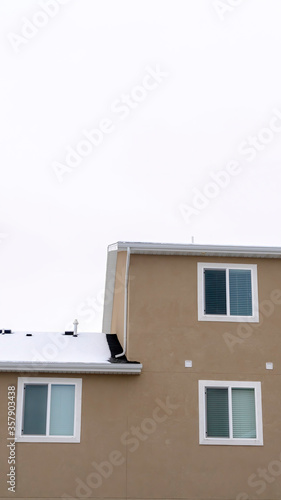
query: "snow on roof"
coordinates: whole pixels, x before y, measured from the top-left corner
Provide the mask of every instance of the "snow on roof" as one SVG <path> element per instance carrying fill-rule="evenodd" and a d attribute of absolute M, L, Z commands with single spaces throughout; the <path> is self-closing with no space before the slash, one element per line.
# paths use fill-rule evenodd
<path fill-rule="evenodd" d="M 111 355 L 105 334 L 101 333 L 81 333 L 76 337 L 62 333 L 39 333 L 13 332 L 13 333 L 0 335 L 0 362 L 26 362 L 30 363 L 35 362 L 50 362 L 62 363 L 66 362 L 85 363 L 107 363 Z"/>
<path fill-rule="evenodd" d="M 50 372 L 75 373 L 96 373 L 137 374 L 141 373 L 142 365 L 139 363 L 111 363 L 112 356 L 107 339 L 106 333 L 79 333 L 78 336 L 70 335 L 66 335 L 62 332 L 56 333 L 41 333 L 13 332 L 11 333 L 0 333 L 0 371 Z"/>

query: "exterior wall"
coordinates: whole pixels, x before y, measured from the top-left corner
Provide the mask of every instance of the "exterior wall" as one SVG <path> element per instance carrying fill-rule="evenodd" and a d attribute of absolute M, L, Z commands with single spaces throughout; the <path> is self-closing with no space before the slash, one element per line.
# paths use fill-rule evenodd
<path fill-rule="evenodd" d="M 131 256 L 129 287 L 128 358 L 144 363 L 141 376 L 91 375 L 75 375 L 83 379 L 81 444 L 39 443 L 16 443 L 16 494 L 7 492 L 6 475 L 8 471 L 7 426 L 7 387 L 17 384 L 17 373 L 0 373 L 1 404 L 0 409 L 1 467 L 0 498 L 42 499 L 77 498 L 84 497 L 92 499 L 133 499 L 246 500 L 250 499 L 273 500 L 281 499 L 280 415 L 281 411 L 281 363 L 279 353 L 281 349 L 281 305 L 272 303 L 272 291 L 281 288 L 281 262 L 274 259 L 221 259 L 177 256 L 135 255 Z M 264 446 L 225 446 L 199 445 L 198 383 L 200 379 L 225 380 L 262 381 Z M 197 322 L 197 261 L 208 262 L 249 263 L 258 265 L 259 301 L 264 311 L 264 324 L 248 324 L 247 338 L 242 338 L 238 323 Z M 113 320 L 113 328 L 122 342 L 124 294 L 120 278 L 116 280 Z M 117 271 L 124 277 L 126 256 L 123 252 L 118 256 Z M 231 333 L 239 340 L 230 348 L 225 339 L 225 332 Z M 267 371 L 264 364 L 269 361 L 274 362 L 274 370 Z M 193 361 L 193 368 L 184 368 L 185 359 Z M 26 373 L 21 376 L 35 376 Z"/>
<path fill-rule="evenodd" d="M 16 493 L 8 492 L 7 475 L 10 466 L 8 463 L 9 451 L 7 447 L 8 427 L 7 419 L 8 413 L 8 386 L 17 386 L 17 376 L 41 377 L 45 374 L 27 374 L 1 373 L 1 379 L 0 391 L 1 395 L 0 418 L 0 465 L 1 469 L 0 492 L 0 499 L 12 498 L 29 499 L 55 499 L 63 497 L 112 498 L 126 498 L 126 447 L 121 441 L 122 436 L 127 429 L 127 422 L 130 414 L 127 405 L 123 403 L 134 395 L 134 387 L 139 377 L 135 376 L 97 375 L 68 375 L 72 378 L 77 377 L 82 379 L 82 411 L 81 440 L 80 444 L 64 443 L 16 443 Z M 67 374 L 55 375 L 54 377 L 68 378 Z M 46 372 L 46 377 L 53 376 Z M 100 463 L 104 468 L 99 469 Z"/>
<path fill-rule="evenodd" d="M 147 417 L 157 398 L 169 398 L 177 407 L 163 424 L 149 437 L 140 450 L 131 456 L 128 465 L 128 493 L 131 497 L 146 498 L 231 499 L 244 500 L 256 498 L 273 500 L 281 498 L 281 465 L 280 461 L 281 415 L 281 262 L 274 259 L 251 259 L 172 256 L 131 255 L 130 275 L 131 279 L 129 310 L 129 359 L 137 359 L 143 363 L 143 372 L 139 379 L 137 397 L 143 401 L 141 407 L 135 402 L 135 425 Z M 264 446 L 227 446 L 199 445 L 198 380 L 260 381 L 262 385 L 262 395 Z M 260 323 L 243 324 L 228 322 L 199 322 L 197 304 L 197 262 L 209 262 L 258 264 L 258 286 L 260 310 Z M 266 370 L 265 362 L 274 362 L 274 370 Z M 259 477 L 258 469 L 267 471 L 267 479 Z M 192 360 L 193 368 L 185 368 L 185 360 Z M 227 332 L 233 335 L 230 342 Z"/>

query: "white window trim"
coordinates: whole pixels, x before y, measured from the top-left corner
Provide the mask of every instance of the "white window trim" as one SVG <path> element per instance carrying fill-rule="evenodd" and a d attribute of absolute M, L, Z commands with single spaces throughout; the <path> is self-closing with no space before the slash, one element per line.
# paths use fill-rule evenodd
<path fill-rule="evenodd" d="M 66 378 L 24 377 L 19 377 L 18 380 L 17 397 L 16 420 L 16 429 L 15 438 L 16 442 L 48 442 L 71 443 L 80 443 L 81 421 L 81 411 L 82 389 L 82 379 L 76 378 Z M 75 397 L 74 420 L 74 432 L 73 436 L 27 435 L 22 434 L 23 413 L 24 405 L 24 388 L 25 384 L 48 384 L 49 386 L 53 384 L 70 385 L 75 385 Z M 48 390 L 47 426 L 48 430 L 50 408 L 50 390 Z"/>
<path fill-rule="evenodd" d="M 259 322 L 258 292 L 257 267 L 256 263 L 252 265 L 242 264 L 233 264 L 203 263 L 199 262 L 197 266 L 198 284 L 198 321 L 212 321 L 235 322 Z M 229 310 L 229 292 L 228 273 L 226 273 L 227 314 L 225 315 L 206 315 L 204 310 L 205 306 L 204 301 L 205 293 L 204 270 L 207 269 L 232 269 L 251 270 L 252 302 L 252 306 L 253 316 L 238 316 L 230 315 Z"/>
<path fill-rule="evenodd" d="M 199 444 L 216 445 L 232 445 L 263 446 L 263 431 L 262 412 L 261 389 L 261 382 L 222 381 L 216 380 L 217 381 L 203 380 L 199 380 Z M 206 417 L 207 413 L 206 396 L 205 392 L 208 387 L 225 388 L 253 388 L 255 391 L 255 402 L 256 424 L 256 438 L 252 439 L 234 438 L 232 437 L 228 438 L 218 438 L 206 437 L 207 427 L 207 419 Z M 233 431 L 232 426 L 232 412 L 230 407 L 229 416 L 230 430 L 231 436 Z M 231 405 L 231 398 L 230 403 Z"/>

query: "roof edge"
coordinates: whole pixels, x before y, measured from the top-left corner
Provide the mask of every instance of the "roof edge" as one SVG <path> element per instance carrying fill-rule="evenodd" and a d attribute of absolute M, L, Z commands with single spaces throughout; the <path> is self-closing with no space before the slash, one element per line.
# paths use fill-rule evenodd
<path fill-rule="evenodd" d="M 126 363 L 122 364 L 100 363 L 75 363 L 71 362 L 63 363 L 29 362 L 0 362 L 0 372 L 36 372 L 69 373 L 74 373 L 119 374 L 126 374 L 131 375 L 136 374 L 140 374 L 142 370 L 142 364 Z"/>
<path fill-rule="evenodd" d="M 207 245 L 185 244 L 165 243 L 131 242 L 120 241 L 108 246 L 108 252 L 117 251 L 126 251 L 129 247 L 131 253 L 150 254 L 164 254 L 179 255 L 226 256 L 251 257 L 274 258 L 281 258 L 281 247 L 248 246 L 220 245 Z"/>

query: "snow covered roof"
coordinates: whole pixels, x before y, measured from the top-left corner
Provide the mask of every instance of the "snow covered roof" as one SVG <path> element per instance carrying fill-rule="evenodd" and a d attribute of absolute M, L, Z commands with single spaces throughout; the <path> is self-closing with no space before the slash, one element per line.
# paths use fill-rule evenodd
<path fill-rule="evenodd" d="M 77 337 L 60 332 L 58 333 L 39 333 L 14 332 L 0 334 L 0 371 L 52 372 L 103 373 L 125 373 L 132 374 L 141 372 L 142 365 L 136 362 L 131 363 L 126 360 L 120 358 L 120 362 L 116 362 L 109 346 L 106 334 L 102 333 L 79 333 Z M 117 336 L 111 335 L 112 339 Z"/>

